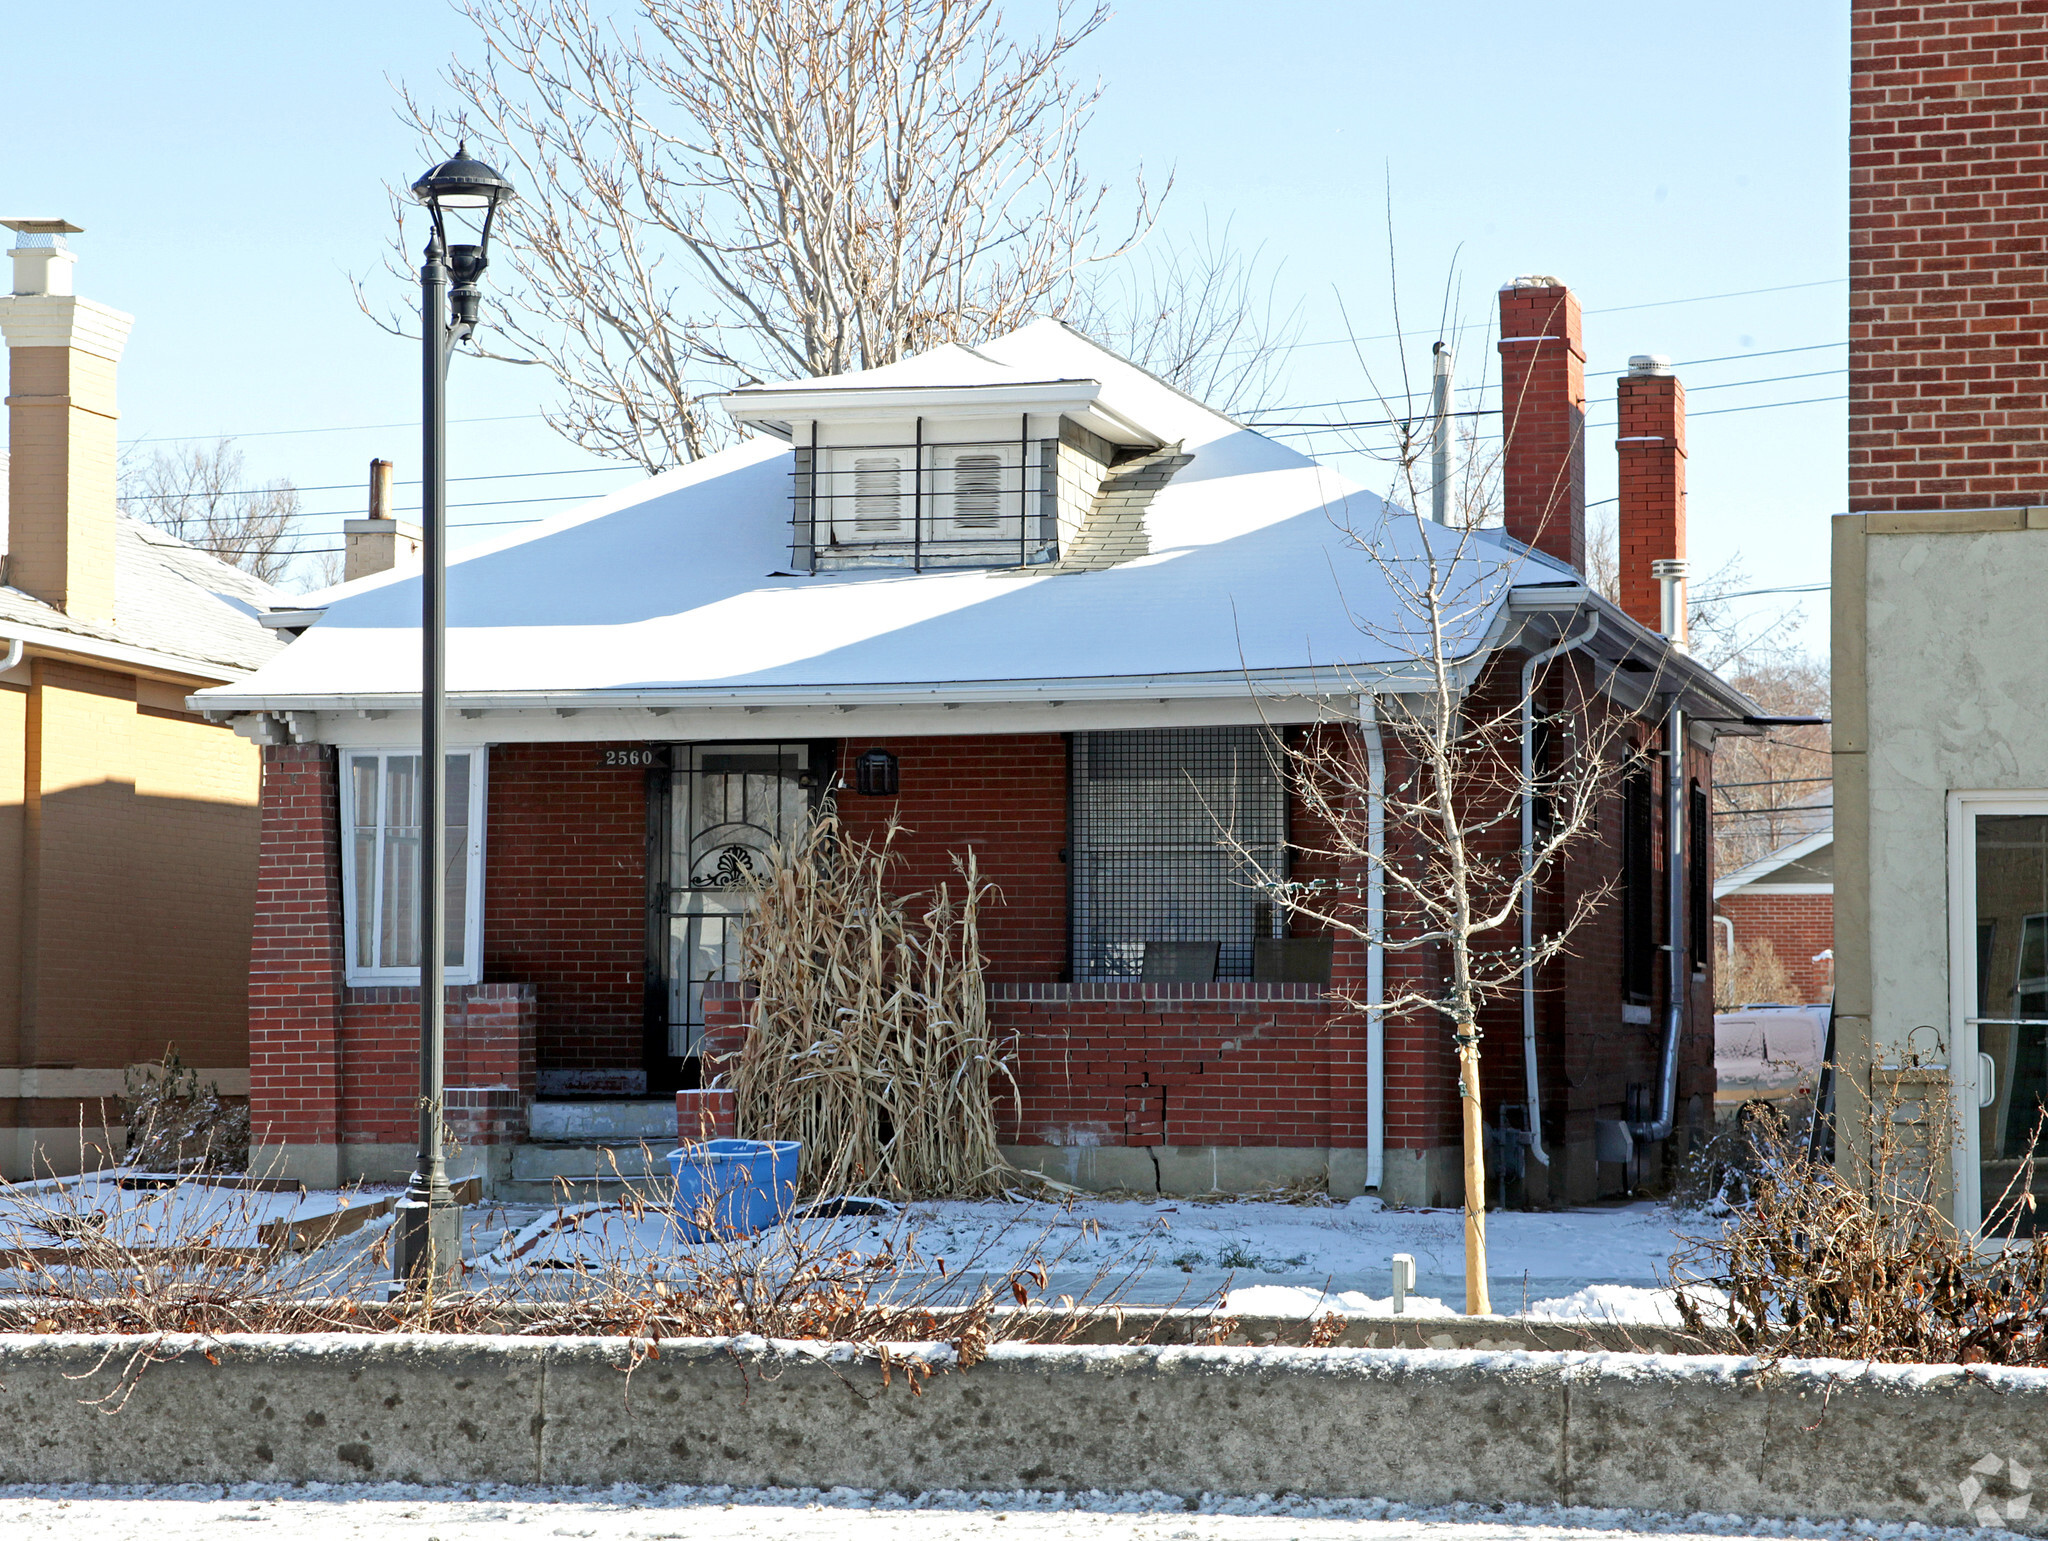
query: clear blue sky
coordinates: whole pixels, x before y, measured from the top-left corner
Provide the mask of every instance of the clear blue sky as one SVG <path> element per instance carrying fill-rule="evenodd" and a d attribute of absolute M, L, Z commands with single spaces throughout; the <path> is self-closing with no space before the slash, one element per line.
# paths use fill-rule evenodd
<path fill-rule="evenodd" d="M 1613 494 L 1612 381 L 1630 353 L 1657 351 L 1689 363 L 1693 556 L 1709 569 L 1738 551 L 1758 584 L 1824 580 L 1828 516 L 1843 503 L 1845 412 L 1840 400 L 1764 410 L 1709 411 L 1843 394 L 1846 327 L 1846 10 L 1835 5 L 1744 0 L 1656 7 L 1592 0 L 1543 9 L 1491 0 L 1424 6 L 1371 0 L 1126 0 L 1084 60 L 1107 87 L 1087 153 L 1099 177 L 1177 172 L 1170 227 L 1229 217 L 1241 242 L 1262 245 L 1305 317 L 1285 399 L 1308 404 L 1364 393 L 1352 349 L 1321 344 L 1355 331 L 1387 333 L 1387 190 L 1413 326 L 1427 327 L 1454 260 L 1468 323 L 1482 324 L 1500 280 L 1526 271 L 1562 275 L 1584 302 L 1593 401 L 1588 497 Z M 79 224 L 79 289 L 138 316 L 121 381 L 124 437 L 238 435 L 254 476 L 287 475 L 309 490 L 310 528 L 326 533 L 359 508 L 366 461 L 382 454 L 417 475 L 417 354 L 359 316 L 346 275 L 375 268 L 387 228 L 384 184 L 418 174 L 416 146 L 392 114 L 392 81 L 433 90 L 436 65 L 466 43 L 464 22 L 432 0 L 293 6 L 197 0 L 178 6 L 78 3 L 16 9 L 7 31 L 13 71 L 0 201 L 10 213 L 64 215 Z M 520 418 L 456 428 L 453 472 L 555 471 L 596 465 L 531 419 L 550 391 L 537 370 L 458 363 L 451 416 Z M 592 491 L 628 480 L 627 471 L 456 487 L 452 503 Z M 456 521 L 517 518 L 571 506 L 546 503 L 457 509 Z"/>

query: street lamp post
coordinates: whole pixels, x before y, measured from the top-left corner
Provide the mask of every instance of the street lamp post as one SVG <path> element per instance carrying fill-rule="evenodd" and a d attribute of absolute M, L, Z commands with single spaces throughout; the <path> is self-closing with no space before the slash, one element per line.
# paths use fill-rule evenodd
<path fill-rule="evenodd" d="M 422 464 L 423 537 L 421 754 L 418 803 L 419 841 L 420 1080 L 418 1153 L 406 1196 L 397 1207 L 393 1273 L 402 1286 L 417 1289 L 451 1279 L 460 1263 L 460 1215 L 448 1183 L 443 1145 L 444 996 L 446 851 L 444 718 L 445 564 L 445 383 L 452 347 L 475 329 L 480 298 L 477 282 L 487 265 L 487 247 L 496 207 L 514 196 L 512 186 L 490 166 L 467 156 L 464 146 L 413 184 L 412 193 L 430 212 L 432 228 L 421 273 L 423 369 Z M 474 233 L 474 241 L 449 241 L 451 226 L 457 236 Z"/>

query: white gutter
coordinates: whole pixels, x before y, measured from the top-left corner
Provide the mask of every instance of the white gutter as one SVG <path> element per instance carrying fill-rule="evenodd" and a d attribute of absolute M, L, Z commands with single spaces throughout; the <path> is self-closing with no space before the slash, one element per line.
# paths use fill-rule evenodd
<path fill-rule="evenodd" d="M 1537 670 L 1557 658 L 1590 643 L 1599 632 L 1602 618 L 1596 611 L 1581 632 L 1527 658 L 1521 672 L 1521 723 L 1520 896 L 1522 960 L 1521 975 L 1521 1015 L 1530 1152 L 1541 1165 L 1549 1166 L 1548 1154 L 1543 1145 L 1537 1053 L 1533 942 L 1534 759 L 1533 754 L 1534 709 L 1533 686 Z"/>
<path fill-rule="evenodd" d="M 1383 740 L 1377 719 L 1376 698 L 1370 694 L 1360 697 L 1360 723 L 1368 758 L 1367 992 L 1368 996 L 1368 1143 L 1365 1188 L 1380 1189 L 1384 1175 L 1385 1127 L 1385 1014 L 1383 1005 L 1385 961 L 1384 932 L 1385 880 L 1383 871 L 1385 763 Z"/>

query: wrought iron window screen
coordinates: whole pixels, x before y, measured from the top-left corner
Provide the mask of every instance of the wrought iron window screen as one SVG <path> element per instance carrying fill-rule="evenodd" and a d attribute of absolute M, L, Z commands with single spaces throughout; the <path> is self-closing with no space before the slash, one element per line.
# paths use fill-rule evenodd
<path fill-rule="evenodd" d="M 1058 545 L 1057 518 L 1049 500 L 1051 444 L 1031 439 L 1026 421 L 1015 439 L 928 440 L 921 420 L 912 442 L 851 445 L 811 445 L 798 450 L 794 472 L 793 564 L 801 569 L 815 559 L 908 566 L 918 570 L 932 566 L 1028 565 L 1056 558 Z"/>
<path fill-rule="evenodd" d="M 1269 731 L 1256 727 L 1138 730 L 1074 734 L 1070 794 L 1073 969 L 1076 980 L 1133 979 L 1142 972 L 1145 942 L 1219 941 L 1218 979 L 1249 979 L 1253 972 L 1253 943 L 1270 905 L 1255 885 L 1256 873 L 1232 848 L 1233 840 L 1259 869 L 1279 877 L 1285 874 L 1287 803 L 1277 744 Z"/>
<path fill-rule="evenodd" d="M 703 1023 L 703 992 L 706 982 L 738 979 L 741 925 L 752 904 L 747 887 L 766 870 L 770 849 L 797 834 L 810 808 L 810 794 L 804 783 L 810 766 L 810 745 L 803 743 L 676 746 L 671 774 L 667 897 L 670 1054 L 683 1057 L 697 1052 Z"/>

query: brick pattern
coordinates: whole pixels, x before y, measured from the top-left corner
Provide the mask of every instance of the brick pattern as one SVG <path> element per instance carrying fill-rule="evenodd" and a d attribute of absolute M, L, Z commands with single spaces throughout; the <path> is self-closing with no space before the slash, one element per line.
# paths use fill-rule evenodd
<path fill-rule="evenodd" d="M 1834 947 L 1833 894 L 1772 894 L 1766 891 L 1728 893 L 1715 908 L 1732 923 L 1737 946 L 1747 946 L 1760 939 L 1768 939 L 1793 980 L 1796 1002 L 1806 1004 L 1828 1001 L 1833 991 L 1832 962 L 1815 958 Z"/>
<path fill-rule="evenodd" d="M 877 841 L 892 814 L 907 828 L 897 845 L 905 858 L 897 873 L 898 892 L 960 883 L 950 857 L 974 851 L 983 876 L 998 887 L 1001 899 L 983 911 L 982 930 L 991 981 L 1004 983 L 1059 980 L 1070 967 L 1067 927 L 1067 745 L 1059 733 L 922 738 L 848 739 L 840 745 L 840 766 L 849 768 L 867 749 L 880 748 L 899 757 L 900 793 L 894 797 L 861 796 L 849 789 L 838 794 L 837 805 L 849 834 Z"/>
<path fill-rule="evenodd" d="M 106 625 L 115 619 L 115 496 L 116 460 L 115 361 L 77 348 L 20 346 L 9 348 L 9 541 L 13 584 L 80 619 Z"/>
<path fill-rule="evenodd" d="M 342 1118 L 341 1025 L 344 968 L 336 754 L 326 746 L 294 745 L 264 748 L 259 869 L 249 982 L 249 1014 L 252 1133 L 257 1144 L 334 1144 L 340 1139 Z"/>
<path fill-rule="evenodd" d="M 419 990 L 415 987 L 383 986 L 347 989 L 343 1005 L 342 1057 L 347 1072 L 341 1102 L 341 1138 L 344 1143 L 408 1144 L 417 1136 L 419 1099 Z M 446 988 L 445 996 L 444 1086 L 502 1092 L 469 1116 L 504 1125 L 502 1132 L 524 1138 L 524 1110 L 534 1094 L 535 990 L 527 984 L 486 983 Z M 494 1107 L 517 1109 L 517 1115 L 489 1112 Z"/>
<path fill-rule="evenodd" d="M 1583 572 L 1585 568 L 1585 366 L 1579 302 L 1567 287 L 1526 285 L 1519 280 L 1500 289 L 1499 301 L 1504 439 L 1502 489 L 1505 526 L 1509 535 Z"/>
<path fill-rule="evenodd" d="M 647 888 L 647 799 L 645 771 L 601 767 L 602 752 L 609 744 L 501 744 L 490 751 L 485 851 L 484 979 L 532 985 L 538 1000 L 538 1063 L 551 1070 L 640 1067 L 644 1057 Z"/>
<path fill-rule="evenodd" d="M 2024 505 L 2042 501 L 2048 478 L 2048 349 L 2043 336 L 2048 294 L 2040 274 L 2048 255 L 2048 97 L 2048 16 L 2035 0 L 1968 0 L 1939 4 L 1879 4 L 1861 0 L 1852 7 L 1850 166 L 1850 416 L 1849 507 L 1852 512 Z"/>
<path fill-rule="evenodd" d="M 1685 399 L 1683 384 L 1673 376 L 1624 377 L 1618 384 L 1617 448 L 1619 467 L 1617 525 L 1620 602 L 1624 612 L 1654 632 L 1662 628 L 1662 591 L 1651 565 L 1658 560 L 1685 557 L 1687 536 Z"/>

